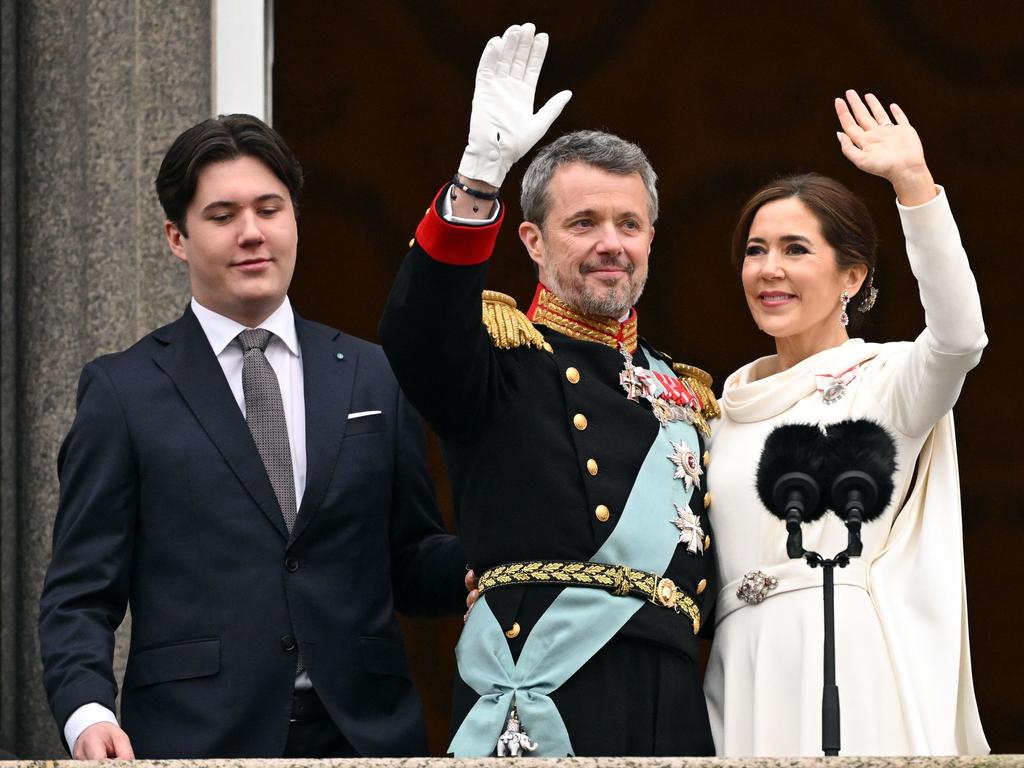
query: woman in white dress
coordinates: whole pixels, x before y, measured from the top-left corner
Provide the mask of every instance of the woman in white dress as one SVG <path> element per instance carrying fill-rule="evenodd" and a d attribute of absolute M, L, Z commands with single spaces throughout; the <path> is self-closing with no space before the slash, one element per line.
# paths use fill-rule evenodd
<path fill-rule="evenodd" d="M 825 425 L 848 419 L 868 419 L 883 425 L 894 439 L 897 450 L 893 497 L 881 517 L 863 527 L 863 555 L 835 573 L 836 668 L 841 702 L 841 754 L 936 754 L 985 753 L 989 750 L 979 720 L 970 669 L 957 466 L 951 412 L 968 371 L 978 363 L 986 340 L 976 285 L 943 189 L 934 184 L 916 131 L 896 104 L 887 112 L 876 97 L 848 91 L 836 104 L 841 152 L 859 169 L 889 180 L 895 191 L 911 268 L 918 281 L 927 325 L 915 341 L 875 344 L 847 336 L 847 321 L 856 322 L 874 303 L 875 234 L 865 207 L 842 184 L 814 174 L 780 180 L 759 191 L 744 208 L 734 237 L 733 256 L 741 270 L 744 294 L 756 325 L 776 340 L 777 354 L 754 361 L 726 379 L 709 469 L 722 588 L 717 605 L 717 629 L 704 685 L 719 755 L 820 755 L 823 634 L 822 571 L 787 557 L 785 525 L 762 506 L 753 480 L 766 436 L 778 425 L 793 423 Z M 804 547 L 828 557 L 846 548 L 848 531 L 836 515 L 830 513 L 803 528 Z M 751 577 L 743 600 L 738 591 L 746 575 Z"/>

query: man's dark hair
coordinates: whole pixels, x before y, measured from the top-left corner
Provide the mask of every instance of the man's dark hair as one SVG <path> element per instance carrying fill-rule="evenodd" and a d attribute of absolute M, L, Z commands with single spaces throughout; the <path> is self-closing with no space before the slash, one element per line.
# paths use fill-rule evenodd
<path fill-rule="evenodd" d="M 293 207 L 297 216 L 299 195 L 304 177 L 300 164 L 283 140 L 272 128 L 256 117 L 245 114 L 233 114 L 208 119 L 188 129 L 177 137 L 163 159 L 156 180 L 156 190 L 166 216 L 183 235 L 187 236 L 185 221 L 186 211 L 194 195 L 201 171 L 209 164 L 249 156 L 262 161 L 288 189 Z"/>

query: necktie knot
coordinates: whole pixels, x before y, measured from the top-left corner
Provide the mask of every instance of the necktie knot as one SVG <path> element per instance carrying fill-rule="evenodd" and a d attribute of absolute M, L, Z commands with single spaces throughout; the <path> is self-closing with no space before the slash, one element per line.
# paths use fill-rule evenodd
<path fill-rule="evenodd" d="M 259 328 L 244 330 L 237 335 L 243 350 L 243 354 L 258 348 L 261 352 L 265 351 L 270 339 L 273 334 L 267 329 Z"/>

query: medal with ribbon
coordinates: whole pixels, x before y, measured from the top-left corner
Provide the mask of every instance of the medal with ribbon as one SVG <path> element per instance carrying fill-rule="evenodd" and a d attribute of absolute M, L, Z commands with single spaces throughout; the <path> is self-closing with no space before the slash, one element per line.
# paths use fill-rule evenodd
<path fill-rule="evenodd" d="M 674 421 L 683 421 L 689 424 L 694 424 L 702 403 L 695 391 L 685 382 L 673 375 L 647 369 L 633 364 L 633 356 L 621 344 L 619 348 L 625 360 L 624 368 L 620 373 L 620 383 L 629 399 L 637 403 L 642 398 L 651 403 L 653 413 L 663 427 Z"/>
<path fill-rule="evenodd" d="M 857 364 L 836 375 L 825 373 L 815 375 L 816 390 L 821 393 L 823 402 L 827 405 L 835 403 L 845 395 L 846 389 L 856 378 L 859 372 L 859 364 Z"/>

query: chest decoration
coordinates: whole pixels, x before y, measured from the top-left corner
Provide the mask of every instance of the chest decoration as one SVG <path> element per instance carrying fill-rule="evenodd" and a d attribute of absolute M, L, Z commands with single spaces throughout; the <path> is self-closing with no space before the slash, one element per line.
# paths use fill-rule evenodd
<path fill-rule="evenodd" d="M 672 422 L 681 421 L 694 425 L 701 403 L 696 394 L 685 382 L 674 376 L 647 369 L 633 364 L 633 355 L 621 344 L 619 348 L 624 358 L 624 367 L 620 374 L 620 383 L 630 401 L 638 402 L 642 399 L 647 400 L 651 405 L 653 413 L 663 427 Z"/>
<path fill-rule="evenodd" d="M 499 736 L 496 746 L 496 756 L 501 757 L 519 757 L 527 751 L 534 751 L 539 744 L 530 740 L 518 717 L 514 704 L 508 718 L 505 731 Z"/>
<path fill-rule="evenodd" d="M 859 363 L 838 374 L 816 374 L 815 379 L 816 390 L 821 394 L 823 404 L 830 405 L 840 400 L 845 396 L 847 388 L 856 378 L 859 372 Z"/>
<path fill-rule="evenodd" d="M 698 484 L 703 471 L 695 454 L 684 443 L 671 441 L 673 452 L 668 458 L 675 466 L 674 479 L 682 480 L 687 490 Z"/>
<path fill-rule="evenodd" d="M 705 534 L 701 526 L 700 516 L 694 514 L 688 505 L 673 504 L 677 516 L 669 520 L 678 530 L 678 543 L 686 545 L 688 554 L 703 556 Z M 682 481 L 685 491 L 698 486 L 703 472 L 696 454 L 682 441 L 670 441 L 672 452 L 667 458 L 675 467 L 673 479 Z"/>
<path fill-rule="evenodd" d="M 687 544 L 687 551 L 691 554 L 703 555 L 705 535 L 700 522 L 700 516 L 694 514 L 687 505 L 681 506 L 674 504 L 676 512 L 676 518 L 671 520 L 672 524 L 679 530 L 679 543 Z"/>

